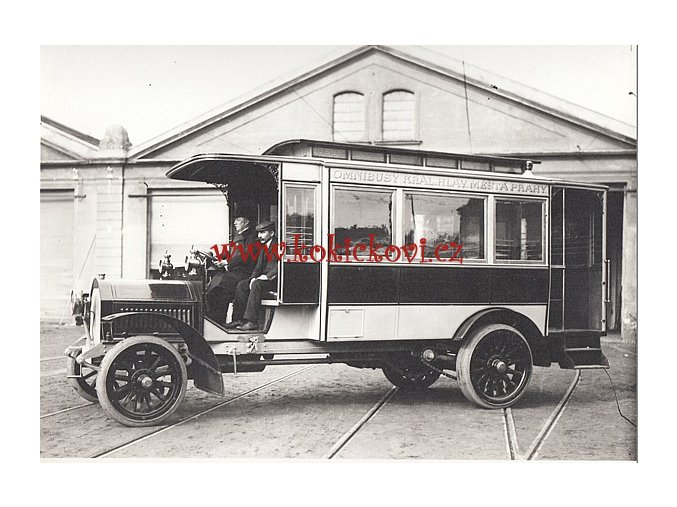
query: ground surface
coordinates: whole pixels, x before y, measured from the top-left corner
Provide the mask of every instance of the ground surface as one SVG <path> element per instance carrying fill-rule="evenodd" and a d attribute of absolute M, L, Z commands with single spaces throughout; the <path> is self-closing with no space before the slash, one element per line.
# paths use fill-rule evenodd
<path fill-rule="evenodd" d="M 576 371 L 536 367 L 526 394 L 511 410 L 481 410 L 465 400 L 456 382 L 443 377 L 429 389 L 415 394 L 394 390 L 379 370 L 356 369 L 343 365 L 273 366 L 260 373 L 225 374 L 226 397 L 222 398 L 204 394 L 190 384 L 183 404 L 164 426 L 149 428 L 127 428 L 107 418 L 99 404 L 91 404 L 79 397 L 66 381 L 64 349 L 82 334 L 82 327 L 41 324 L 40 458 L 241 458 L 426 459 L 465 460 L 469 459 L 636 460 L 636 428 L 620 416 L 610 382 L 604 370 L 583 370 L 559 417 L 553 416 L 576 379 Z M 632 345 L 608 338 L 603 344 L 623 415 L 636 423 L 636 353 Z"/>

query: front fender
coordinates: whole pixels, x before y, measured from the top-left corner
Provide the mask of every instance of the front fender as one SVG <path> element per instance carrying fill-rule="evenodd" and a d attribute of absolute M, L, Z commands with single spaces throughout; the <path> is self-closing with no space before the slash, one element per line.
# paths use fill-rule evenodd
<path fill-rule="evenodd" d="M 110 326 L 115 320 L 133 315 L 142 315 L 146 318 L 153 319 L 169 324 L 181 335 L 188 348 L 188 355 L 193 361 L 189 368 L 193 377 L 195 387 L 206 392 L 223 396 L 225 392 L 222 375 L 219 364 L 211 348 L 202 335 L 189 325 L 171 316 L 158 313 L 146 312 L 124 312 L 106 316 L 101 319 L 103 326 Z"/>

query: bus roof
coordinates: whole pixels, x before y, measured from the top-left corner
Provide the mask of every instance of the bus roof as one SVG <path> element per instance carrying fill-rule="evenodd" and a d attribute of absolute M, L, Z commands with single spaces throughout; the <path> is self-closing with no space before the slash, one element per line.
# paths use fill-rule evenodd
<path fill-rule="evenodd" d="M 540 164 L 540 161 L 527 159 L 497 156 L 453 153 L 405 148 L 389 145 L 333 142 L 303 139 L 282 141 L 267 150 L 262 154 L 267 155 L 298 156 L 325 159 L 350 160 L 362 162 L 371 162 L 400 165 L 412 165 L 416 166 L 455 169 L 463 169 L 514 174 L 520 174 L 528 170 L 535 164 Z"/>
<path fill-rule="evenodd" d="M 517 181 L 580 186 L 604 189 L 605 185 L 559 180 L 531 173 L 532 165 L 541 162 L 514 158 L 458 154 L 368 145 L 305 140 L 301 139 L 282 142 L 265 151 L 263 155 L 208 153 L 196 155 L 172 167 L 167 173 L 167 177 L 180 180 L 205 182 L 215 184 L 237 185 L 243 179 L 267 182 L 267 186 L 277 184 L 280 163 L 288 162 L 307 164 L 320 164 L 324 166 L 400 172 L 407 172 Z"/>

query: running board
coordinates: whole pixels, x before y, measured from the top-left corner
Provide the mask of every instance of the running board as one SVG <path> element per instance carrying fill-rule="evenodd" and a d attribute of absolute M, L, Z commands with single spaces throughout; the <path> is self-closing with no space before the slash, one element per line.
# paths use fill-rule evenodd
<path fill-rule="evenodd" d="M 562 369 L 609 369 L 609 363 L 601 348 L 600 335 L 597 333 L 584 332 L 573 332 L 563 333 L 558 336 L 552 336 L 551 348 L 551 352 L 553 360 L 557 361 Z"/>
<path fill-rule="evenodd" d="M 608 369 L 609 365 L 608 359 L 604 355 L 600 347 L 590 347 L 586 348 L 580 347 L 575 348 L 565 348 L 562 360 L 559 361 L 561 367 L 567 369 L 593 369 L 597 368 Z"/>

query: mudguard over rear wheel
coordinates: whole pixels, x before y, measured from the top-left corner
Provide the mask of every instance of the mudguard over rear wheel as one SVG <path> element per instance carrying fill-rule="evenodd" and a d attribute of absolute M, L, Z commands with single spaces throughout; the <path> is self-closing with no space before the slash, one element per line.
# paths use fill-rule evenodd
<path fill-rule="evenodd" d="M 465 341 L 458 352 L 457 361 L 457 372 L 461 390 L 468 400 L 484 408 L 506 408 L 517 402 L 524 393 L 532 373 L 533 363 L 531 350 L 527 341 L 521 333 L 508 325 L 494 324 L 479 329 Z"/>
<path fill-rule="evenodd" d="M 137 427 L 158 425 L 172 415 L 184 398 L 187 386 L 187 370 L 183 359 L 174 347 L 161 338 L 149 336 L 139 336 L 126 339 L 115 346 L 103 357 L 96 387 L 99 400 L 108 416 L 126 426 Z"/>

